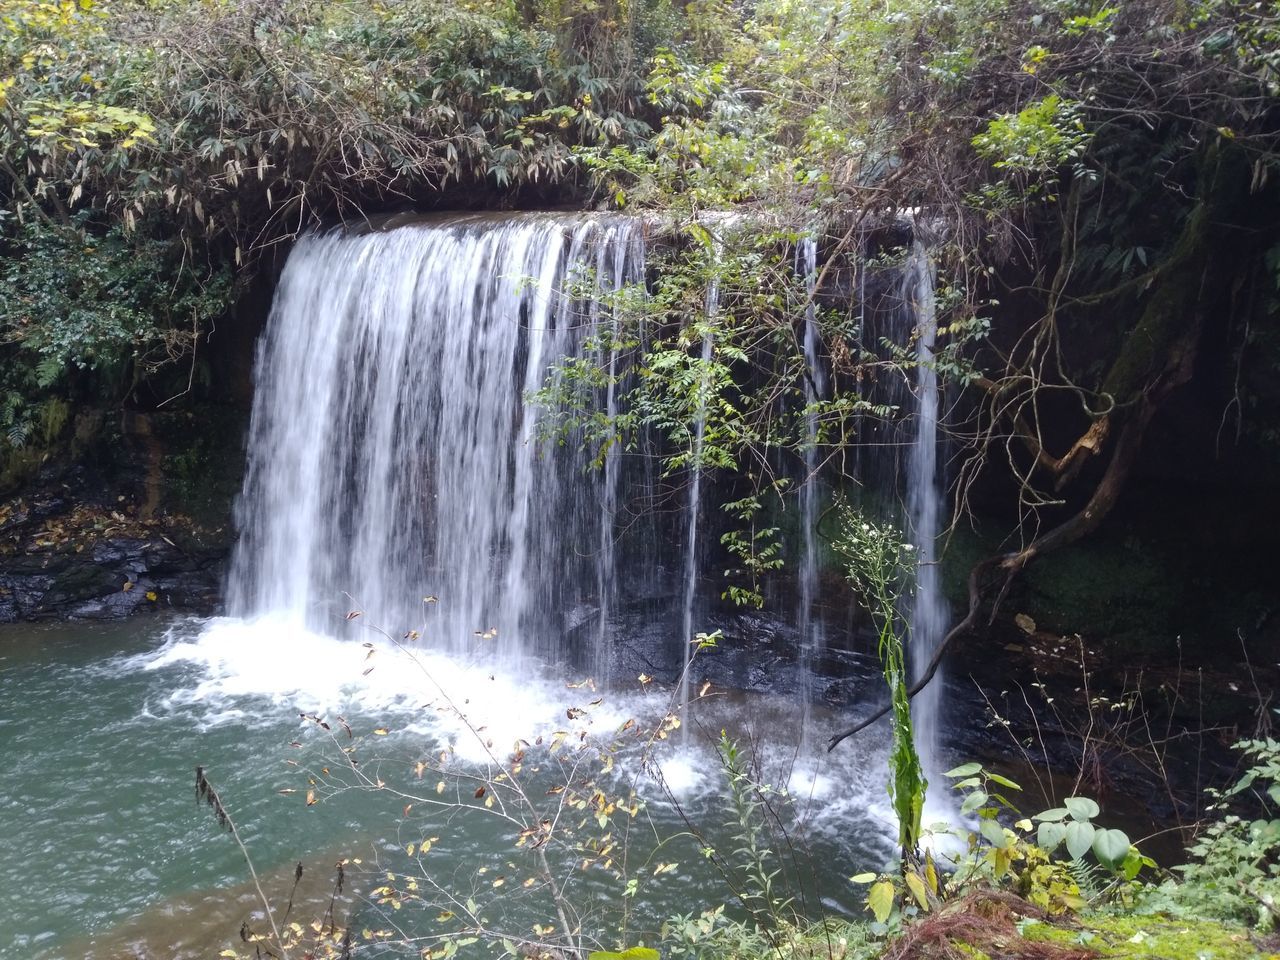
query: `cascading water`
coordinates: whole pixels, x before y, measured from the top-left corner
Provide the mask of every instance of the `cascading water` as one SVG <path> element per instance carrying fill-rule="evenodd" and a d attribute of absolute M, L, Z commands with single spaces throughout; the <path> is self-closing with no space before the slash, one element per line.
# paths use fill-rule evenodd
<path fill-rule="evenodd" d="M 916 402 L 913 432 L 907 463 L 907 513 L 909 530 L 917 555 L 915 590 L 910 610 L 910 657 L 913 682 L 920 678 L 946 633 L 949 615 L 942 591 L 936 544 L 941 531 L 942 493 L 938 464 L 940 391 L 934 356 L 937 332 L 933 266 L 922 244 L 914 243 L 903 277 L 903 295 L 916 319 L 917 346 L 914 391 Z M 937 774 L 938 719 L 942 704 L 942 677 L 938 675 L 912 700 L 912 719 L 918 749 L 926 776 Z"/>
<path fill-rule="evenodd" d="M 537 410 L 524 396 L 542 386 L 552 364 L 580 353 L 601 312 L 602 295 L 644 276 L 641 225 L 625 218 L 524 215 L 500 218 L 475 216 L 358 235 L 335 233 L 303 239 L 288 261 L 259 351 L 249 465 L 239 516 L 242 535 L 229 578 L 229 611 L 240 618 L 270 614 L 331 631 L 349 611 L 394 635 L 419 629 L 437 649 L 463 651 L 483 642 L 510 658 L 526 653 L 560 657 L 565 616 L 584 607 L 583 584 L 595 587 L 596 640 L 602 642 L 616 576 L 612 508 L 617 508 L 617 462 L 592 472 L 572 442 L 548 454 L 537 441 Z M 567 290 L 573 282 L 587 287 L 580 296 Z"/>
<path fill-rule="evenodd" d="M 915 553 L 914 588 L 903 618 L 908 631 L 908 659 L 912 683 L 922 675 L 946 632 L 949 615 L 942 588 L 937 549 L 943 514 L 943 490 L 937 455 L 940 444 L 940 387 L 934 354 L 937 332 L 933 265 L 926 246 L 918 240 L 911 243 L 903 266 L 877 280 L 889 286 L 877 293 L 864 268 L 859 278 L 864 350 L 881 349 L 886 362 L 908 361 L 906 374 L 882 377 L 871 397 L 897 411 L 893 418 L 868 418 L 863 421 L 864 441 L 858 448 L 858 473 L 863 492 L 862 508 L 880 514 L 902 528 Z M 936 780 L 940 714 L 944 708 L 940 673 L 911 702 L 917 746 L 926 775 Z"/>
<path fill-rule="evenodd" d="M 693 456 L 686 509 L 686 528 L 685 561 L 680 639 L 683 645 L 683 664 L 679 686 L 679 700 L 683 716 L 687 717 L 690 699 L 690 673 L 694 652 L 694 619 L 699 564 L 698 551 L 698 535 L 703 474 L 702 465 L 705 441 L 707 394 L 709 390 L 709 365 L 713 357 L 714 343 L 712 334 L 708 331 L 702 339 L 701 361 L 704 371 L 701 379 L 695 420 Z M 719 283 L 714 277 L 708 285 L 705 300 L 705 315 L 712 321 L 719 309 Z M 688 727 L 687 722 L 682 731 L 682 742 L 687 743 Z"/>
<path fill-rule="evenodd" d="M 821 502 L 821 491 L 819 475 L 818 417 L 812 408 L 825 391 L 825 378 L 817 320 L 816 290 L 817 282 L 817 245 L 814 239 L 806 237 L 801 240 L 797 249 L 797 271 L 803 279 L 805 296 L 803 347 L 807 373 L 804 382 L 806 443 L 803 453 L 804 475 L 800 488 L 799 505 L 802 540 L 797 576 L 799 597 L 797 615 L 797 625 L 800 638 L 800 684 L 803 701 L 802 731 L 807 735 L 810 726 L 812 669 L 823 648 L 825 640 L 821 619 L 815 615 L 820 569 L 817 538 L 817 527 Z"/>
<path fill-rule="evenodd" d="M 543 758 L 572 742 L 631 781 L 646 804 L 646 831 L 682 873 L 627 904 L 628 915 L 648 929 L 687 907 L 687 890 L 718 882 L 702 851 L 738 842 L 719 828 L 726 787 L 715 753 L 699 743 L 654 757 L 664 788 L 654 789 L 649 755 L 672 695 L 634 680 L 641 669 L 675 674 L 665 649 L 680 617 L 684 642 L 698 628 L 699 500 L 710 499 L 704 476 L 689 509 L 672 517 L 647 508 L 665 489 L 652 457 L 625 458 L 615 446 L 596 464 L 569 436 L 560 448 L 537 442 L 539 408 L 525 398 L 566 355 L 620 370 L 608 293 L 643 281 L 642 225 L 612 217 L 527 215 L 425 222 L 383 232 L 307 237 L 290 255 L 259 350 L 249 469 L 239 513 L 242 535 L 229 580 L 229 617 L 126 625 L 68 625 L 60 642 L 42 631 L 5 648 L 0 704 L 9 762 L 0 769 L 0 804 L 24 873 L 0 895 L 0 960 L 133 955 L 200 957 L 237 946 L 236 929 L 257 904 L 238 853 L 199 812 L 170 801 L 200 762 L 234 802 L 268 889 L 286 889 L 299 861 L 318 865 L 374 848 L 378 871 L 352 872 L 355 928 L 385 870 L 412 877 L 427 866 L 402 845 L 408 823 L 439 836 L 426 876 L 469 880 L 519 858 L 507 820 L 457 817 L 499 755 L 524 741 Z M 838 878 L 883 863 L 896 835 L 884 788 L 885 740 L 872 734 L 855 750 L 797 752 L 794 697 L 742 683 L 737 693 L 698 702 L 702 725 L 744 743 L 757 740 L 754 758 L 768 783 L 788 783 L 825 906 L 841 912 L 861 909 L 860 894 Z M 912 433 L 881 449 L 908 452 L 910 526 L 925 562 L 914 616 L 917 646 L 944 621 L 928 562 L 937 528 L 937 383 L 925 368 L 898 404 Z M 892 342 L 932 349 L 932 275 L 919 249 L 903 274 L 884 274 L 870 313 L 892 298 Z M 806 455 L 800 571 L 810 640 L 817 638 L 816 454 Z M 583 663 L 604 663 L 604 641 L 638 655 L 607 693 L 566 682 Z M 399 795 L 421 789 L 413 758 L 434 757 L 462 800 L 402 807 Z M 533 904 L 484 882 L 486 916 L 522 931 L 548 918 Z M 364 793 L 301 771 L 355 770 L 352 747 L 392 790 Z M 805 317 L 813 402 L 824 391 L 816 315 Z M 532 763 L 521 778 L 554 807 L 555 763 Z M 560 875 L 579 878 L 581 902 L 600 902 L 596 874 L 579 871 L 574 847 Z M 396 925 L 411 938 L 439 923 L 435 911 L 404 910 Z M 593 410 L 619 414 L 626 384 L 596 391 Z M 612 914 L 591 910 L 600 943 L 617 934 Z M 370 626 L 398 635 L 420 629 L 425 644 L 385 643 Z M 100 761 L 88 776 L 64 777 L 88 756 Z M 714 656 L 758 652 L 749 639 Z M 340 755 L 325 721 L 343 724 Z M 812 277 L 815 253 L 808 248 L 799 267 Z M 688 816 L 709 831 L 689 836 Z M 394 954 L 417 957 L 421 940 Z"/>
<path fill-rule="evenodd" d="M 607 655 L 611 615 L 617 595 L 615 524 L 619 509 L 619 490 L 621 474 L 621 450 L 617 444 L 610 444 L 603 454 L 603 482 L 597 570 L 597 593 L 599 608 L 593 658 L 593 673 L 603 684 L 609 680 L 609 659 Z M 619 331 L 616 317 L 611 316 L 608 342 L 601 347 L 597 362 L 607 373 L 604 408 L 606 417 L 612 422 L 619 412 L 617 381 L 619 357 Z M 624 244 L 616 247 L 612 275 L 612 288 L 616 291 L 628 277 L 626 257 L 631 253 Z M 600 301 L 596 300 L 592 306 L 592 327 L 599 323 Z"/>

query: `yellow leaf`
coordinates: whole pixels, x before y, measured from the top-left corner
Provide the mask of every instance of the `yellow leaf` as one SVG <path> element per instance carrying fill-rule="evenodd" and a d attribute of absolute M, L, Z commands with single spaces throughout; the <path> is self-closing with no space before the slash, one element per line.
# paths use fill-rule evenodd
<path fill-rule="evenodd" d="M 373 731 L 375 735 L 383 736 L 388 735 L 389 731 L 387 728 L 378 728 Z"/>
<path fill-rule="evenodd" d="M 878 923 L 886 923 L 892 912 L 895 893 L 892 882 L 885 879 L 871 886 L 867 899 L 867 903 Z"/>
<path fill-rule="evenodd" d="M 316 802 L 315 790 L 308 790 L 306 798 L 306 802 L 307 806 L 314 805 Z"/>
<path fill-rule="evenodd" d="M 921 908 L 926 911 L 930 908 L 924 881 L 916 872 L 908 872 L 905 876 L 906 883 L 913 897 Z"/>
<path fill-rule="evenodd" d="M 927 855 L 925 866 L 925 879 L 929 889 L 935 896 L 939 893 L 939 885 L 938 874 L 934 863 L 932 857 Z"/>
<path fill-rule="evenodd" d="M 155 602 L 158 598 L 158 594 L 154 591 L 149 591 L 144 595 L 148 601 Z"/>

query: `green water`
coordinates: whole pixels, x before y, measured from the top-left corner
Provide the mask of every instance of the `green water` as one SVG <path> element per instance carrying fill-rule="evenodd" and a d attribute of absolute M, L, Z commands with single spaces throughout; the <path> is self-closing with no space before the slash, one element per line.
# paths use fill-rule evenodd
<path fill-rule="evenodd" d="M 627 710 L 661 716 L 663 694 L 626 695 L 612 708 L 591 691 L 528 677 L 503 678 L 484 664 L 394 662 L 395 652 L 314 637 L 288 637 L 276 627 L 140 621 L 123 624 L 0 628 L 0 830 L 5 852 L 0 898 L 0 958 L 212 956 L 235 940 L 242 921 L 265 929 L 241 852 L 194 796 L 194 766 L 205 767 L 239 829 L 276 910 L 287 901 L 298 862 L 305 867 L 294 919 L 318 917 L 332 891 L 335 861 L 348 858 L 340 920 L 422 936 L 434 921 L 441 892 L 424 902 L 411 897 L 395 912 L 376 892 L 388 872 L 476 899 L 487 920 L 526 931 L 550 909 L 524 881 L 536 874 L 535 854 L 515 846 L 522 810 L 500 818 L 470 791 L 498 773 L 492 759 L 527 735 L 530 802 L 547 804 L 560 780 L 582 779 L 599 757 L 572 754 L 572 770 L 544 753 L 559 729 L 581 739 L 617 729 Z M 638 790 L 641 815 L 620 818 L 614 839 L 631 859 L 626 869 L 643 881 L 626 908 L 634 928 L 652 930 L 666 917 L 733 899 L 704 846 L 730 849 L 724 781 L 713 751 L 703 745 L 663 766 L 676 806 L 628 747 L 599 784 L 612 795 Z M 858 899 L 844 877 L 883 858 L 889 831 L 877 755 L 862 755 L 843 768 L 818 768 L 792 782 L 814 799 L 806 807 L 777 799 L 798 856 L 785 864 L 811 910 L 851 910 Z M 743 741 L 787 732 L 785 705 L 725 696 L 694 721 L 695 741 L 727 727 Z M 622 884 L 605 868 L 583 870 L 564 855 L 553 863 L 554 873 L 580 907 L 583 926 L 615 924 Z M 430 856 L 407 856 L 406 846 L 436 836 Z M 475 710 L 463 724 L 440 703 L 443 690 L 456 709 Z M 441 749 L 451 751 L 447 777 L 432 770 Z M 359 755 L 358 768 L 342 767 L 347 747 Z M 794 752 L 784 741 L 777 749 L 791 770 Z M 489 788 L 501 807 L 512 799 L 500 786 Z M 648 760 L 658 768 L 667 745 L 657 745 Z M 583 811 L 560 810 L 566 821 L 585 819 Z"/>
<path fill-rule="evenodd" d="M 195 890 L 233 886 L 245 880 L 244 862 L 194 801 L 194 765 L 208 766 L 261 866 L 270 870 L 302 851 L 317 851 L 353 822 L 339 803 L 296 816 L 296 805 L 275 791 L 297 785 L 280 740 L 289 727 L 285 716 L 260 716 L 253 723 L 209 725 L 207 715 L 197 709 L 155 711 L 165 683 L 180 679 L 128 669 L 122 658 L 156 648 L 164 625 L 153 621 L 144 624 L 5 628 L 0 634 L 0 816 L 3 823 L 5 883 L 0 884 L 0 957 L 56 956 L 71 939 L 107 934 L 166 897 Z"/>

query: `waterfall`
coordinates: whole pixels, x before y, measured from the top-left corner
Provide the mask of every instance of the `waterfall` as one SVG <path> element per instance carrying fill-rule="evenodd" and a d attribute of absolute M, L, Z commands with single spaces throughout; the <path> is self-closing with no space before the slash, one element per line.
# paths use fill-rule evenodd
<path fill-rule="evenodd" d="M 797 575 L 799 596 L 797 615 L 797 625 L 801 643 L 799 661 L 801 695 L 803 700 L 802 732 L 808 734 L 813 667 L 822 651 L 825 639 L 821 620 L 815 613 L 820 571 L 817 537 L 817 528 L 821 499 L 821 490 L 819 478 L 818 419 L 813 407 L 825 391 L 825 374 L 823 369 L 815 297 L 817 281 L 817 244 L 812 237 L 801 239 L 797 249 L 797 271 L 804 281 L 805 298 L 803 348 L 807 374 L 804 388 L 806 441 L 803 452 L 804 474 L 799 493 L 801 548 Z"/>
<path fill-rule="evenodd" d="M 598 560 L 596 566 L 599 609 L 594 647 L 593 674 L 603 683 L 609 680 L 608 644 L 611 614 L 617 597 L 618 583 L 616 573 L 617 558 L 615 524 L 618 513 L 621 476 L 621 448 L 614 442 L 604 451 L 602 497 L 600 514 Z M 600 347 L 595 361 L 607 374 L 604 403 L 606 417 L 611 421 L 618 415 L 619 329 L 617 317 L 609 313 L 609 337 Z M 611 248 L 609 259 L 606 290 L 618 292 L 628 283 L 643 279 L 643 264 L 632 263 L 636 252 L 631 244 L 615 243 L 601 249 L 602 253 Z M 600 323 L 601 300 L 597 298 L 591 303 L 591 327 L 595 330 Z"/>
<path fill-rule="evenodd" d="M 679 696 L 684 724 L 681 741 L 687 743 L 689 723 L 688 716 L 691 665 L 694 654 L 694 614 L 697 590 L 698 562 L 698 532 L 703 474 L 702 465 L 705 435 L 707 394 L 710 388 L 708 368 L 713 356 L 713 336 L 709 330 L 703 337 L 701 355 L 703 374 L 699 385 L 688 497 L 686 507 L 686 530 L 684 584 L 680 638 L 683 648 L 683 664 L 679 687 Z M 704 309 L 706 318 L 713 321 L 719 309 L 720 291 L 718 279 L 712 276 L 706 291 Z"/>
<path fill-rule="evenodd" d="M 588 402 L 597 414 L 623 414 L 623 335 L 610 298 L 644 281 L 645 252 L 641 222 L 617 216 L 528 214 L 431 219 L 385 231 L 337 232 L 303 237 L 287 261 L 258 351 L 248 470 L 238 512 L 241 537 L 228 578 L 229 614 L 248 621 L 270 615 L 321 633 L 336 634 L 347 616 L 397 637 L 419 635 L 439 652 L 564 661 L 606 679 L 613 635 L 647 603 L 651 616 L 676 625 L 680 652 L 668 662 L 686 667 L 678 701 L 687 707 L 702 574 L 707 381 L 701 385 L 693 422 L 684 509 L 666 521 L 655 511 L 622 517 L 637 504 L 652 502 L 661 483 L 650 456 L 628 458 L 618 444 L 606 447 L 597 463 L 574 435 L 555 447 L 541 441 L 541 407 L 526 400 L 566 358 L 578 358 L 607 373 Z M 921 560 L 911 619 L 911 660 L 917 670 L 929 659 L 947 624 L 934 555 L 941 514 L 937 456 L 939 389 L 931 361 L 934 335 L 932 269 L 918 245 L 901 271 L 884 272 L 858 312 L 896 344 L 915 344 L 922 363 L 889 401 L 903 411 L 903 433 L 868 437 L 863 484 L 888 496 L 904 490 L 904 522 Z M 800 242 L 795 268 L 804 278 L 803 356 L 807 369 L 796 560 L 799 681 L 807 727 L 813 673 L 826 641 L 819 610 L 820 545 L 815 532 L 822 502 L 818 419 L 812 409 L 828 389 L 814 293 L 818 252 L 812 239 Z M 916 700 L 922 750 L 930 754 L 938 705 L 936 683 Z M 705 291 L 705 316 L 712 321 L 721 309 L 719 284 L 713 278 Z M 664 565 L 661 544 L 683 540 L 675 564 Z M 716 356 L 709 331 L 699 347 L 704 366 Z"/>
<path fill-rule="evenodd" d="M 583 355 L 607 294 L 644 277 L 642 232 L 638 222 L 618 217 L 522 215 L 505 217 L 469 216 L 356 235 L 340 232 L 302 238 L 288 260 L 258 352 L 248 471 L 237 517 L 242 533 L 229 576 L 229 612 L 246 619 L 272 613 L 330 633 L 350 613 L 396 637 L 417 630 L 438 649 L 463 653 L 487 646 L 507 655 L 563 656 L 563 634 L 586 616 L 595 618 L 592 643 L 602 643 L 618 576 L 613 523 L 621 478 L 615 452 L 595 471 L 572 441 L 548 453 L 538 441 L 538 408 L 524 401 L 563 357 Z M 613 409 L 613 391 L 600 404 Z"/>
<path fill-rule="evenodd" d="M 903 277 L 903 299 L 909 304 L 916 323 L 917 345 L 914 392 L 916 407 L 906 471 L 908 528 L 916 551 L 916 583 L 909 616 L 910 635 L 909 652 L 913 682 L 919 679 L 943 638 L 948 626 L 948 611 L 942 591 L 937 552 L 942 516 L 942 490 L 938 464 L 939 430 L 939 384 L 934 358 L 937 331 L 933 266 L 923 246 L 917 241 L 913 246 Z M 937 775 L 938 716 L 942 706 L 942 680 L 940 672 L 912 701 L 912 719 L 918 749 L 926 776 Z"/>

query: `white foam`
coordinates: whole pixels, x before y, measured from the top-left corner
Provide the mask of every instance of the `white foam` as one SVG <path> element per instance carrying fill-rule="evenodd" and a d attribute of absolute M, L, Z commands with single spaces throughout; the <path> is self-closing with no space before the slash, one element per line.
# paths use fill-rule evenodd
<path fill-rule="evenodd" d="M 586 741 L 608 746 L 625 721 L 634 717 L 638 729 L 654 729 L 669 708 L 669 691 L 599 693 L 587 685 L 574 686 L 535 667 L 486 660 L 480 652 L 470 660 L 391 641 L 370 632 L 344 640 L 318 633 L 290 618 L 269 616 L 251 620 L 224 618 L 178 624 L 160 649 L 121 664 L 121 668 L 173 672 L 169 695 L 149 708 L 155 713 L 189 712 L 202 727 L 230 724 L 278 724 L 284 715 L 313 714 L 331 721 L 341 715 L 361 733 L 380 727 L 450 749 L 461 763 L 481 765 L 508 754 L 520 744 L 550 743 L 561 731 L 570 745 Z M 885 744 L 869 742 L 833 753 L 776 742 L 760 750 L 753 776 L 788 793 L 800 820 L 817 832 L 844 833 L 852 822 L 873 825 L 867 834 L 881 834 L 888 850 L 897 831 L 885 786 Z M 725 795 L 729 785 L 714 745 L 672 738 L 651 743 L 646 759 L 652 790 L 642 790 L 649 800 L 686 803 Z M 752 718 L 763 710 L 788 710 L 786 703 L 754 700 L 706 706 L 698 718 L 707 729 L 737 729 L 740 744 L 749 741 Z M 637 775 L 643 736 L 621 757 L 619 775 Z M 925 823 L 952 811 L 931 794 Z"/>
<path fill-rule="evenodd" d="M 676 800 L 686 802 L 704 794 L 716 786 L 718 778 L 711 775 L 713 770 L 719 774 L 717 761 L 698 748 L 686 745 L 674 746 L 657 760 L 657 768 L 667 793 Z"/>
<path fill-rule="evenodd" d="M 275 723 L 287 712 L 369 721 L 447 744 L 461 760 L 479 762 L 511 752 L 521 740 L 529 742 L 564 731 L 576 740 L 584 733 L 607 738 L 635 711 L 637 718 L 660 716 L 665 701 L 656 696 L 601 696 L 587 684 L 572 687 L 527 665 L 487 662 L 480 653 L 470 661 L 369 634 L 374 639 L 339 639 L 312 631 L 291 618 L 270 616 L 249 620 L 223 618 L 177 625 L 160 650 L 134 659 L 125 668 L 176 672 L 171 691 L 154 710 L 194 712 L 203 726 L 251 722 Z"/>

